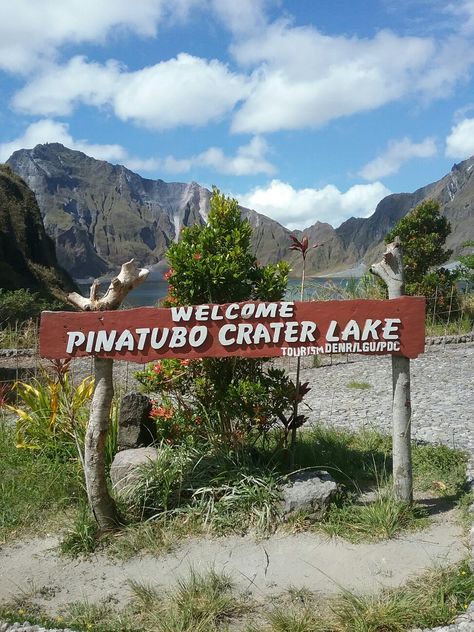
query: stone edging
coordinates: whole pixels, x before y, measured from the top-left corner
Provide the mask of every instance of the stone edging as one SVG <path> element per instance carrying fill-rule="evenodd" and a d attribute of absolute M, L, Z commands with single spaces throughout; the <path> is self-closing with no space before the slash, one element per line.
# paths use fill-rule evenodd
<path fill-rule="evenodd" d="M 425 342 L 426 346 L 438 345 L 451 344 L 457 344 L 470 342 L 474 342 L 474 332 L 469 334 L 457 335 L 450 335 L 434 337 L 426 337 Z"/>

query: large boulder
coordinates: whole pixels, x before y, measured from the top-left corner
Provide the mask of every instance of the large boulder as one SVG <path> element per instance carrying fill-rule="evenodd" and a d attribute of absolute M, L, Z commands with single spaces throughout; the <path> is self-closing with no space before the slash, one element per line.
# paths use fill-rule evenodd
<path fill-rule="evenodd" d="M 124 396 L 121 401 L 120 409 L 118 433 L 118 451 L 134 448 L 145 447 L 152 445 L 156 438 L 156 427 L 154 421 L 150 418 L 151 404 L 150 399 L 146 396 L 135 391 Z"/>
<path fill-rule="evenodd" d="M 326 512 L 331 502 L 338 490 L 338 485 L 330 475 L 325 471 L 316 471 L 312 470 L 308 471 L 299 472 L 289 475 L 286 482 L 281 489 L 281 493 L 283 505 L 282 509 L 284 517 L 299 512 L 306 512 L 311 519 L 316 520 L 322 518 Z"/>
<path fill-rule="evenodd" d="M 140 468 L 157 459 L 158 451 L 154 448 L 148 446 L 143 448 L 129 449 L 118 452 L 115 456 L 110 469 L 110 475 L 114 492 L 119 495 L 139 481 L 140 475 Z"/>

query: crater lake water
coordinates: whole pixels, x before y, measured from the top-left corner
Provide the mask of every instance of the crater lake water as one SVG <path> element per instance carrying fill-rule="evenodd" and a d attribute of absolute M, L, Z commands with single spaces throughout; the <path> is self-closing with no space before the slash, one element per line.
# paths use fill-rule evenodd
<path fill-rule="evenodd" d="M 152 268 L 146 281 L 141 285 L 129 293 L 122 307 L 156 306 L 168 293 L 168 283 L 162 277 L 169 267 L 165 264 L 158 264 Z M 323 300 L 343 298 L 343 290 L 358 279 L 346 277 L 329 278 L 325 277 L 313 277 L 307 279 L 305 283 L 305 300 Z M 300 299 L 300 279 L 289 279 L 286 299 L 296 301 Z M 79 285 L 82 295 L 88 296 L 90 285 L 81 283 Z M 108 281 L 101 284 L 101 293 L 105 292 L 109 284 Z"/>

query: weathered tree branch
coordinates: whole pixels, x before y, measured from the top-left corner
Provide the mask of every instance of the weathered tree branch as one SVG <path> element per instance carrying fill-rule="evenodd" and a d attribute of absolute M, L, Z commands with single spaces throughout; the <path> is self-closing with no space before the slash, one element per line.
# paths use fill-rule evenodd
<path fill-rule="evenodd" d="M 99 297 L 99 281 L 95 280 L 91 286 L 89 298 L 86 298 L 75 292 L 68 295 L 68 302 L 83 311 L 100 311 L 117 309 L 130 291 L 145 281 L 149 273 L 149 269 L 138 269 L 133 259 L 121 265 L 121 270 L 118 276 L 113 278 L 106 292 L 102 298 Z"/>
<path fill-rule="evenodd" d="M 394 241 L 387 245 L 386 251 L 381 262 L 371 265 L 370 272 L 383 280 L 386 284 L 388 288 L 389 298 L 397 298 L 404 295 L 404 272 L 402 250 L 399 237 L 395 237 Z"/>
<path fill-rule="evenodd" d="M 393 441 L 393 476 L 394 492 L 397 499 L 411 504 L 413 498 L 412 462 L 411 455 L 411 396 L 410 373 L 410 360 L 402 356 L 392 355 L 393 419 L 392 431 Z M 404 277 L 403 254 L 399 238 L 397 236 L 388 246 L 381 262 L 371 266 L 370 271 L 381 278 L 387 284 L 389 299 L 398 298 L 404 294 Z"/>
<path fill-rule="evenodd" d="M 89 505 L 102 532 L 116 528 L 121 523 L 115 502 L 108 492 L 105 461 L 105 445 L 110 423 L 110 412 L 114 390 L 113 385 L 113 359 L 94 358 L 94 367 L 95 387 L 85 439 L 84 454 L 84 471 Z M 117 309 L 130 291 L 142 283 L 147 277 L 150 272 L 146 269 L 138 269 L 133 259 L 122 265 L 119 275 L 112 280 L 109 287 L 104 296 L 100 298 L 99 291 L 100 283 L 97 279 L 91 285 L 89 299 L 85 298 L 75 292 L 68 296 L 68 301 L 73 305 L 84 311 L 100 311 Z"/>

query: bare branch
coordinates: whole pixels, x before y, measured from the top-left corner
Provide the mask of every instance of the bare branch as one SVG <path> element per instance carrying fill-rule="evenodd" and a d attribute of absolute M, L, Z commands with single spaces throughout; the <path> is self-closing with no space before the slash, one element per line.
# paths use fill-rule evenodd
<path fill-rule="evenodd" d="M 389 298 L 395 298 L 404 295 L 404 280 L 403 257 L 402 250 L 399 237 L 397 236 L 394 241 L 387 245 L 387 249 L 383 256 L 382 261 L 371 266 L 370 272 L 383 280 L 387 285 L 389 293 Z"/>
<path fill-rule="evenodd" d="M 96 311 L 113 310 L 118 308 L 129 292 L 145 281 L 149 273 L 149 269 L 138 269 L 133 259 L 122 265 L 120 273 L 112 279 L 108 289 L 103 297 L 99 299 L 99 281 L 95 280 L 91 286 L 89 300 L 76 293 L 72 293 L 68 295 L 68 302 L 83 311 Z"/>

